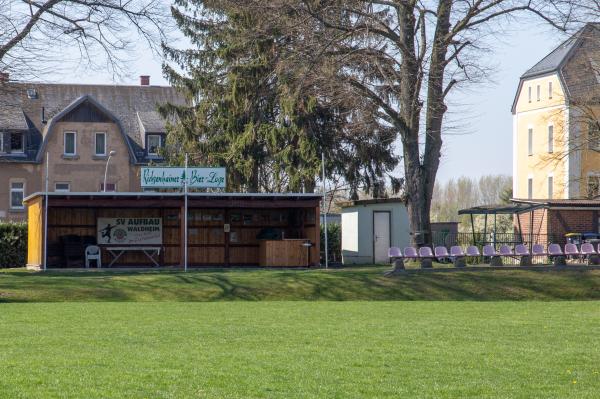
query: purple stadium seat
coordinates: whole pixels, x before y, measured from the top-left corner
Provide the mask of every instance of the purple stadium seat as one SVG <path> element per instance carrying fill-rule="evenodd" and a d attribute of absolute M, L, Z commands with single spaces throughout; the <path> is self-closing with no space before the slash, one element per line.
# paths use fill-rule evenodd
<path fill-rule="evenodd" d="M 417 259 L 419 256 L 416 249 L 413 247 L 407 247 L 405 248 L 404 249 L 404 257 L 406 258 L 413 259 Z"/>
<path fill-rule="evenodd" d="M 402 254 L 400 249 L 397 247 L 390 247 L 388 251 L 388 257 L 391 259 L 402 258 Z"/>
<path fill-rule="evenodd" d="M 548 255 L 553 256 L 563 256 L 564 254 L 559 244 L 550 244 L 548 247 Z"/>
<path fill-rule="evenodd" d="M 564 254 L 568 256 L 579 256 L 579 254 L 580 254 L 576 244 L 570 243 L 566 243 L 565 246 Z"/>
<path fill-rule="evenodd" d="M 452 246 L 450 250 L 450 255 L 454 257 L 464 257 L 465 255 L 465 253 L 463 251 L 462 247 L 458 246 Z"/>
<path fill-rule="evenodd" d="M 470 257 L 479 257 L 480 255 L 479 249 L 475 246 L 469 246 L 466 251 L 466 255 Z"/>
<path fill-rule="evenodd" d="M 419 257 L 422 258 L 433 258 L 434 256 L 431 248 L 429 247 L 423 247 L 419 248 Z"/>
<path fill-rule="evenodd" d="M 503 256 L 510 256 L 514 255 L 512 249 L 507 245 L 502 245 L 499 250 L 498 253 L 498 255 Z"/>
<path fill-rule="evenodd" d="M 498 256 L 498 255 L 495 249 L 492 245 L 485 245 L 483 248 L 483 256 L 490 257 L 494 256 Z"/>
<path fill-rule="evenodd" d="M 594 248 L 593 244 L 589 243 L 584 243 L 581 245 L 581 249 L 580 251 L 581 255 L 588 257 L 591 255 L 593 255 L 597 254 L 596 250 Z"/>
<path fill-rule="evenodd" d="M 535 244 L 532 246 L 532 250 L 531 252 L 533 256 L 546 256 L 547 254 L 545 249 L 543 245 L 541 244 Z"/>
<path fill-rule="evenodd" d="M 434 248 L 435 257 L 438 258 L 446 258 L 450 256 L 446 247 L 442 246 L 438 246 Z"/>
<path fill-rule="evenodd" d="M 524 256 L 529 256 L 530 254 L 528 249 L 526 245 L 522 244 L 519 244 L 515 246 L 515 255 L 523 257 Z"/>

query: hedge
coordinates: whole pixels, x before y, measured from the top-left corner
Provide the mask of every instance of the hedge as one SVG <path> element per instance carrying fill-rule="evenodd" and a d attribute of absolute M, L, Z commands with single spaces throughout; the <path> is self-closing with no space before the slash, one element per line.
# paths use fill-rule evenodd
<path fill-rule="evenodd" d="M 27 241 L 27 223 L 0 223 L 0 268 L 17 267 L 22 267 L 26 265 Z"/>
<path fill-rule="evenodd" d="M 328 233 L 328 254 L 329 262 L 333 262 L 336 263 L 341 262 L 341 225 L 336 223 L 328 223 L 327 227 Z M 320 235 L 321 243 L 321 255 L 324 260 L 324 245 L 325 241 L 324 232 L 324 226 L 325 225 L 321 224 L 321 237 Z"/>

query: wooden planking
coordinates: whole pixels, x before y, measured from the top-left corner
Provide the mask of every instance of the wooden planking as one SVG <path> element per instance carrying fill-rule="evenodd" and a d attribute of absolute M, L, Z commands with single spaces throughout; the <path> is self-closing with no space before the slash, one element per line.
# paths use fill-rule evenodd
<path fill-rule="evenodd" d="M 230 263 L 232 266 L 239 265 L 257 265 L 259 262 L 259 247 L 230 247 L 229 250 Z"/>
<path fill-rule="evenodd" d="M 28 267 L 36 268 L 42 266 L 43 262 L 43 214 L 44 210 L 43 203 L 43 197 L 39 197 L 32 201 L 28 205 L 28 239 L 27 262 Z"/>
<path fill-rule="evenodd" d="M 194 247 L 188 248 L 188 258 L 190 264 L 199 265 L 222 265 L 224 262 L 224 247 Z"/>
<path fill-rule="evenodd" d="M 260 266 L 275 267 L 304 267 L 309 265 L 308 254 L 308 249 L 301 244 L 305 243 L 308 240 L 300 239 L 295 239 L 293 240 L 261 240 L 259 250 L 259 262 Z"/>

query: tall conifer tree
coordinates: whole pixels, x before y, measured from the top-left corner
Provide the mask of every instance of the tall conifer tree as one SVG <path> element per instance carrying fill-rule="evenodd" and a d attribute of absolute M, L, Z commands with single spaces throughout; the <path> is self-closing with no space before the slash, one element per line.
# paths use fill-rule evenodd
<path fill-rule="evenodd" d="M 177 0 L 172 13 L 180 29 L 195 48 L 185 50 L 164 46 L 165 54 L 181 71 L 166 63 L 163 68 L 167 79 L 184 94 L 191 105 L 168 104 L 160 109 L 164 117 L 177 121 L 169 126 L 169 143 L 166 155 L 171 162 L 180 164 L 184 153 L 190 153 L 195 164 L 226 166 L 228 173 L 228 189 L 254 192 L 313 191 L 320 172 L 321 153 L 325 153 L 327 174 L 344 178 L 354 197 L 360 188 L 378 195 L 384 193 L 384 176 L 395 167 L 397 160 L 390 152 L 394 135 L 384 129 L 368 130 L 362 114 L 346 109 L 337 102 L 335 108 L 328 106 L 327 95 L 302 95 L 298 84 L 278 66 L 290 42 L 275 30 L 256 32 L 261 16 L 225 1 Z"/>

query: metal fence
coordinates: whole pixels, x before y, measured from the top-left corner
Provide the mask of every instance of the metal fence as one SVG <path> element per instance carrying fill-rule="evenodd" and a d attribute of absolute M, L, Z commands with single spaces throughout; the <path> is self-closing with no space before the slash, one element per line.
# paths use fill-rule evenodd
<path fill-rule="evenodd" d="M 439 246 L 444 246 L 448 248 L 456 245 L 465 248 L 469 246 L 477 246 L 481 254 L 483 246 L 488 245 L 493 245 L 497 250 L 503 245 L 507 245 L 512 248 L 519 244 L 526 245 L 531 252 L 532 245 L 540 244 L 547 248 L 548 244 L 555 243 L 564 246 L 567 240 L 565 236 L 542 234 L 495 233 L 458 233 L 436 232 L 431 237 L 432 247 Z M 532 258 L 532 264 L 547 264 L 551 263 L 550 259 L 546 256 L 536 256 Z M 503 263 L 509 265 L 519 265 L 521 258 L 516 256 L 514 257 L 503 257 Z M 469 264 L 478 264 L 489 263 L 489 259 L 480 257 L 467 260 Z M 441 262 L 450 260 L 440 259 Z"/>

